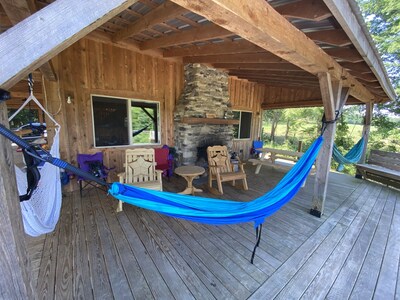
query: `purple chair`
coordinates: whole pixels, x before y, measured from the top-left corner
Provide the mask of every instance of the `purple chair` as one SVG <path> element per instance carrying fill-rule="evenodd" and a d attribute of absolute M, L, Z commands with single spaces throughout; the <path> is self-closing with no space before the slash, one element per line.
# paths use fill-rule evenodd
<path fill-rule="evenodd" d="M 109 168 L 106 168 L 103 164 L 103 152 L 98 152 L 94 154 L 78 154 L 77 157 L 78 167 L 82 170 L 102 179 L 102 180 L 106 181 L 108 176 Z M 82 191 L 89 186 L 95 187 L 107 192 L 105 187 L 97 184 L 82 177 L 78 176 L 77 180 L 79 184 L 80 188 L 80 195 L 82 198 Z"/>

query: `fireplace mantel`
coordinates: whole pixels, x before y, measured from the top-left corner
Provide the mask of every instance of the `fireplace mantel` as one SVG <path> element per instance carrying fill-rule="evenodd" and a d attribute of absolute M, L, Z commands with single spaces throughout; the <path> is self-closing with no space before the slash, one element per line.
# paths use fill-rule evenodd
<path fill-rule="evenodd" d="M 239 120 L 230 119 L 216 118 L 200 118 L 188 117 L 184 117 L 186 118 L 182 118 L 181 121 L 182 123 L 191 124 L 205 124 L 220 125 L 224 124 L 231 125 L 239 124 Z"/>

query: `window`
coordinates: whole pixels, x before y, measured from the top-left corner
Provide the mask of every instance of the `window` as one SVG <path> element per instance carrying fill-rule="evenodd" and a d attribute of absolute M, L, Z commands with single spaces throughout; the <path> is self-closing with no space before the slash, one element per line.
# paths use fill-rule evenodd
<path fill-rule="evenodd" d="M 92 96 L 93 117 L 94 129 L 95 147 L 119 146 L 149 144 L 159 144 L 160 129 L 159 128 L 159 103 L 135 99 L 118 98 L 103 96 Z"/>
<path fill-rule="evenodd" d="M 235 125 L 234 126 L 234 138 L 237 139 L 249 139 L 251 136 L 251 130 L 252 114 L 251 112 L 237 111 L 233 111 L 233 115 L 234 115 L 233 119 L 238 120 L 239 120 L 239 124 Z"/>

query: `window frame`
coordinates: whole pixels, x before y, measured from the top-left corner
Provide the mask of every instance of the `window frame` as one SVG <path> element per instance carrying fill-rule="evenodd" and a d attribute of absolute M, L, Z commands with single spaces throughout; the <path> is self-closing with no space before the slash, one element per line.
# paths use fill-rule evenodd
<path fill-rule="evenodd" d="M 238 137 L 234 136 L 234 140 L 251 140 L 252 133 L 253 117 L 253 111 L 239 110 L 233 109 L 232 112 L 238 112 L 240 113 L 239 118 L 238 131 Z M 243 112 L 248 113 L 251 115 L 250 122 L 249 137 L 242 138 L 240 137 L 241 133 L 242 121 L 242 114 Z M 236 124 L 234 125 L 235 127 L 236 125 Z"/>
<path fill-rule="evenodd" d="M 93 134 L 93 147 L 101 149 L 102 148 L 121 148 L 135 146 L 157 146 L 161 145 L 161 138 L 162 134 L 161 133 L 162 129 L 161 126 L 162 122 L 161 117 L 162 119 L 161 112 L 161 105 L 160 101 L 126 97 L 111 96 L 107 95 L 92 94 L 90 95 L 91 103 L 92 130 Z M 127 117 L 128 126 L 127 127 L 128 140 L 128 144 L 124 145 L 110 145 L 100 146 L 96 145 L 95 117 L 94 114 L 94 97 L 103 98 L 113 98 L 121 100 L 125 100 L 125 106 Z M 132 131 L 132 117 L 131 113 L 132 103 L 133 102 L 154 103 L 157 108 L 157 116 L 158 138 L 158 142 L 154 143 L 133 143 Z"/>

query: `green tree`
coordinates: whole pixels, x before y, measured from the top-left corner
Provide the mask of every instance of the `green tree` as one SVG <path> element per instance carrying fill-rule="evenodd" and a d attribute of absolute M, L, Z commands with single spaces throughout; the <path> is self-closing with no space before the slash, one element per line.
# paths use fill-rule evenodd
<path fill-rule="evenodd" d="M 394 113 L 400 114 L 400 101 L 399 97 L 400 93 L 400 13 L 400 0 L 358 0 L 361 9 L 365 20 L 374 41 L 381 55 L 397 95 L 397 100 L 387 104 L 384 107 Z"/>

